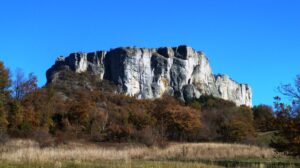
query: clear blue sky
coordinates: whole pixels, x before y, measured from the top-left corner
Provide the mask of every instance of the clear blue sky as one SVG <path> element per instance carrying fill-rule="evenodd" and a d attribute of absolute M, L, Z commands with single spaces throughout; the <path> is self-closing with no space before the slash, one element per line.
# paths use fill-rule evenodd
<path fill-rule="evenodd" d="M 0 4 L 0 59 L 11 69 L 22 68 L 26 73 L 33 72 L 38 76 L 40 87 L 45 83 L 45 72 L 53 64 L 56 57 L 60 55 L 67 55 L 72 52 L 83 51 L 107 50 L 111 48 L 122 46 L 156 47 L 163 46 L 176 46 L 182 44 L 187 44 L 198 50 L 203 50 L 207 55 L 215 73 L 223 73 L 227 74 L 239 82 L 248 83 L 252 86 L 254 94 L 253 99 L 254 104 L 264 103 L 272 104 L 274 96 L 278 94 L 274 91 L 279 84 L 291 82 L 300 71 L 300 0 L 188 0 L 184 1 L 178 0 L 80 0 L 51 0 L 47 1 L 35 0 L 2 0 Z"/>

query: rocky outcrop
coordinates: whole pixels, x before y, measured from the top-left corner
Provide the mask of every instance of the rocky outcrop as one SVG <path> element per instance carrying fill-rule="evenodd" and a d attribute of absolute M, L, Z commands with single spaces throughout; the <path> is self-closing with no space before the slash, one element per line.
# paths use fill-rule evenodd
<path fill-rule="evenodd" d="M 74 53 L 65 58 L 59 57 L 56 62 L 47 72 L 47 83 L 55 83 L 59 78 L 60 72 L 66 69 L 71 70 L 77 73 L 88 72 L 101 80 L 105 79 L 111 81 L 117 85 L 119 92 L 142 99 L 160 98 L 163 94 L 175 95 L 183 100 L 187 100 L 204 95 L 210 95 L 232 101 L 239 105 L 243 105 L 252 106 L 252 92 L 250 87 L 246 84 L 240 84 L 232 80 L 227 75 L 214 75 L 207 58 L 203 52 L 198 52 L 187 46 L 172 47 L 174 48 L 166 47 L 153 49 L 130 47 L 125 47 L 113 49 L 109 51 L 99 51 L 91 53 Z"/>

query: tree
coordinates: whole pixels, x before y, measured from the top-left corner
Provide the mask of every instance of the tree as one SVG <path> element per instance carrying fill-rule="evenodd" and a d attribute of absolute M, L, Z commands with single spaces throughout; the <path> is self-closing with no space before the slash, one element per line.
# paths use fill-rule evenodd
<path fill-rule="evenodd" d="M 279 92 L 283 95 L 286 96 L 291 99 L 293 104 L 298 104 L 299 106 L 300 102 L 300 75 L 297 75 L 295 80 L 294 82 L 294 86 L 291 84 L 285 84 L 278 87 Z"/>
<path fill-rule="evenodd" d="M 91 135 L 96 137 L 101 134 L 104 130 L 107 124 L 108 120 L 108 113 L 105 109 L 100 106 L 102 105 L 97 105 L 97 106 L 93 108 L 90 114 L 90 133 Z"/>
<path fill-rule="evenodd" d="M 16 78 L 14 82 L 13 83 L 14 97 L 18 100 L 22 99 L 27 94 L 32 92 L 38 88 L 37 85 L 37 77 L 32 73 L 29 74 L 27 78 L 27 80 L 24 76 L 24 74 L 22 70 L 18 69 L 16 72 Z"/>
<path fill-rule="evenodd" d="M 128 120 L 128 122 L 132 124 L 139 130 L 144 129 L 149 126 L 152 126 L 154 122 L 152 116 L 145 110 L 140 109 L 138 108 L 134 108 L 136 109 L 132 109 L 129 113 Z"/>
<path fill-rule="evenodd" d="M 21 69 L 17 69 L 16 72 L 15 76 L 15 80 L 13 82 L 13 94 L 16 99 L 20 99 L 21 97 L 21 86 L 22 84 L 25 80 L 24 74 L 22 70 Z"/>
<path fill-rule="evenodd" d="M 48 129 L 52 122 L 51 116 L 55 113 L 56 103 L 57 98 L 56 100 L 55 90 L 51 87 L 50 86 L 31 92 L 34 94 L 38 92 L 40 92 L 40 97 L 35 106 L 36 111 L 39 115 L 38 116 L 39 123 L 39 127 L 46 129 Z"/>
<path fill-rule="evenodd" d="M 256 130 L 264 132 L 269 131 L 273 131 L 274 129 L 274 122 L 275 118 L 274 113 L 272 107 L 271 107 L 267 105 L 257 105 L 259 106 L 255 106 L 252 108 L 254 117 L 254 125 L 256 129 Z"/>
<path fill-rule="evenodd" d="M 248 136 L 249 128 L 243 121 L 236 119 L 234 119 L 222 124 L 220 131 L 222 135 L 222 140 L 226 142 L 240 142 L 244 141 L 247 137 Z M 252 131 L 251 129 L 250 131 Z"/>
<path fill-rule="evenodd" d="M 253 140 L 255 136 L 255 130 L 253 124 L 253 116 L 251 108 L 246 106 L 242 106 L 238 107 L 235 103 L 222 99 L 211 96 L 201 96 L 200 98 L 196 99 L 189 104 L 190 106 L 195 107 L 199 110 L 201 108 L 201 114 L 202 122 L 203 126 L 200 131 L 199 138 L 200 140 L 209 141 L 215 141 L 238 142 L 248 142 Z"/>
<path fill-rule="evenodd" d="M 15 130 L 19 128 L 18 127 L 23 121 L 24 114 L 23 113 L 23 107 L 20 101 L 16 100 L 12 100 L 8 103 L 9 105 L 9 112 L 8 117 L 9 125 L 9 129 L 15 131 Z"/>
<path fill-rule="evenodd" d="M 231 110 L 233 111 L 228 111 L 225 117 L 221 123 L 221 129 L 220 127 L 219 132 L 221 135 L 221 139 L 222 141 L 231 142 L 248 142 L 255 139 L 256 133 L 253 124 L 253 117 L 251 108 L 250 108 L 246 106 L 241 106 L 234 109 Z"/>
<path fill-rule="evenodd" d="M 8 90 L 11 85 L 10 74 L 9 70 L 6 67 L 5 69 L 4 63 L 0 61 L 0 93 L 3 94 L 7 94 L 5 95 L 9 94 L 9 90 Z"/>
<path fill-rule="evenodd" d="M 283 152 L 289 155 L 300 156 L 300 76 L 298 75 L 293 86 L 290 84 L 279 86 L 279 90 L 282 94 L 286 96 L 292 100 L 292 105 L 287 105 L 282 103 L 280 97 L 275 97 L 275 101 L 274 104 L 276 111 L 275 110 L 276 116 L 276 122 L 278 126 L 278 131 L 276 139 L 272 141 L 271 146 L 275 147 L 278 151 Z"/>
<path fill-rule="evenodd" d="M 73 126 L 75 126 L 75 131 L 76 137 L 80 131 L 89 132 L 90 130 L 90 113 L 94 111 L 96 106 L 94 102 L 90 100 L 90 99 L 86 93 L 82 92 L 78 95 L 82 95 L 80 97 L 75 100 L 72 101 L 71 104 L 70 108 L 67 115 L 68 119 Z"/>
<path fill-rule="evenodd" d="M 166 134 L 162 136 L 164 136 L 172 140 L 192 140 L 196 139 L 194 137 L 198 132 L 202 125 L 201 122 L 200 117 L 200 113 L 196 110 L 190 107 L 181 105 L 178 101 L 173 98 L 169 97 L 167 97 L 162 100 L 158 100 L 157 102 L 157 106 L 154 110 L 153 115 L 156 119 L 157 121 L 157 125 L 160 126 L 161 134 Z"/>
<path fill-rule="evenodd" d="M 47 102 L 48 101 L 43 98 L 48 94 L 45 93 L 45 89 L 38 89 L 37 82 L 37 77 L 32 73 L 30 73 L 26 79 L 24 76 L 24 72 L 23 74 L 22 70 L 17 70 L 15 82 L 14 80 L 13 85 L 13 89 L 15 101 L 20 101 L 23 108 L 22 114 L 23 112 L 23 120 L 21 125 L 20 123 L 19 129 L 26 134 L 34 128 L 39 127 L 40 125 L 40 121 L 39 117 L 41 114 L 40 112 L 42 111 L 40 107 L 43 107 L 43 102 Z"/>
<path fill-rule="evenodd" d="M 9 98 L 9 94 L 10 94 L 9 88 L 11 85 L 10 74 L 9 70 L 5 68 L 4 63 L 0 61 L 0 127 L 1 131 L 6 131 L 6 129 L 9 123 L 8 124 L 7 117 L 7 103 Z"/>

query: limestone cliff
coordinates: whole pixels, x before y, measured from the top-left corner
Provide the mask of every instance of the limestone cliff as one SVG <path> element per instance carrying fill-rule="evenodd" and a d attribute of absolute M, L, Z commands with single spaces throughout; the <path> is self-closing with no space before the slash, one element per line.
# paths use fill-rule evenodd
<path fill-rule="evenodd" d="M 59 57 L 56 62 L 47 72 L 47 83 L 55 83 L 58 79 L 61 70 L 68 69 L 78 73 L 87 72 L 93 74 L 96 78 L 109 80 L 116 84 L 119 92 L 132 96 L 143 99 L 159 98 L 164 94 L 174 95 L 184 100 L 188 100 L 195 97 L 197 98 L 203 95 L 211 95 L 235 102 L 238 105 L 243 105 L 252 106 L 252 92 L 250 87 L 246 84 L 240 84 L 232 80 L 227 75 L 214 75 L 211 68 L 208 60 L 204 53 L 196 51 L 190 47 L 186 46 L 172 47 L 165 47 L 153 49 L 130 47 L 125 47 L 113 49 L 109 51 L 100 51 L 89 53 L 74 53 L 65 58 Z"/>

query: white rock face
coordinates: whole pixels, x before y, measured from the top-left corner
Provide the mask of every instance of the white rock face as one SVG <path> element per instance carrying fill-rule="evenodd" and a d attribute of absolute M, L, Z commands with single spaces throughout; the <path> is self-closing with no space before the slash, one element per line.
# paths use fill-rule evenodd
<path fill-rule="evenodd" d="M 233 101 L 238 105 L 243 105 L 252 106 L 252 92 L 251 88 L 247 85 L 243 84 L 239 84 L 232 80 L 226 75 L 221 75 L 223 76 L 218 75 L 217 77 L 216 75 L 216 85 L 218 90 L 220 94 L 220 97 L 224 99 Z"/>
<path fill-rule="evenodd" d="M 48 83 L 55 82 L 58 72 L 65 68 L 70 69 L 77 73 L 88 72 L 94 74 L 101 79 L 109 80 L 115 83 L 119 88 L 119 92 L 142 99 L 160 98 L 164 94 L 174 95 L 186 101 L 193 98 L 198 98 L 202 95 L 210 95 L 232 101 L 239 105 L 243 105 L 252 106 L 252 92 L 250 87 L 245 84 L 239 84 L 232 80 L 227 75 L 214 75 L 207 58 L 202 52 L 197 52 L 189 46 L 179 46 L 172 48 L 166 47 L 154 49 L 150 49 L 130 47 L 113 49 L 108 52 L 102 51 L 91 53 L 75 53 L 65 58 L 59 58 L 54 66 L 47 71 L 47 77 Z"/>

